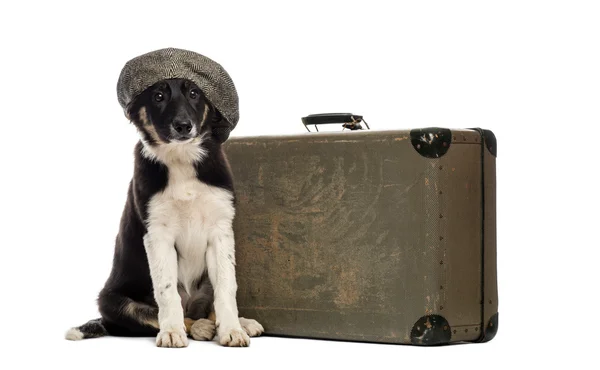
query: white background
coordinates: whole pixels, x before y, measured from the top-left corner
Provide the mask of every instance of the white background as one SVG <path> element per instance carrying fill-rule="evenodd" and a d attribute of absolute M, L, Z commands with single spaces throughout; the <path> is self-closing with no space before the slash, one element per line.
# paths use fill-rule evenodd
<path fill-rule="evenodd" d="M 0 102 L 0 248 L 0 368 L 27 368 L 32 365 L 67 368 L 228 368 L 374 368 L 499 368 L 554 365 L 595 367 L 598 332 L 600 255 L 598 181 L 600 102 L 600 10 L 597 2 L 571 1 L 310 2 L 210 1 L 118 2 L 2 2 L 0 13 Z M 236 82 L 241 101 L 241 119 L 234 136 L 303 132 L 300 117 L 313 113 L 345 111 L 364 115 L 373 129 L 443 126 L 454 128 L 481 127 L 493 130 L 498 138 L 498 238 L 500 305 L 500 331 L 491 343 L 429 348 L 257 337 L 247 349 L 221 348 L 215 343 L 192 342 L 186 350 L 155 349 L 154 339 L 100 339 L 72 342 L 62 339 L 66 329 L 98 316 L 94 301 L 110 270 L 114 240 L 132 169 L 132 150 L 137 133 L 124 117 L 116 97 L 116 81 L 124 62 L 140 54 L 169 46 L 195 50 L 221 63 Z"/>

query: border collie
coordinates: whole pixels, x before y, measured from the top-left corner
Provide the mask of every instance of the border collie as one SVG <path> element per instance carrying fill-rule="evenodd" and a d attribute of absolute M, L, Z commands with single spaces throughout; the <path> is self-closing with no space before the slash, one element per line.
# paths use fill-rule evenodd
<path fill-rule="evenodd" d="M 162 347 L 187 347 L 188 335 L 197 340 L 212 340 L 216 333 L 222 346 L 249 346 L 251 336 L 259 336 L 264 329 L 257 321 L 238 317 L 236 298 L 235 256 L 232 223 L 235 212 L 232 176 L 225 154 L 222 150 L 218 127 L 222 124 L 222 116 L 194 83 L 186 79 L 171 79 L 158 82 L 141 93 L 127 108 L 127 116 L 135 125 L 142 139 L 135 147 L 135 166 L 117 236 L 112 271 L 99 295 L 98 302 L 101 318 L 69 330 L 66 339 L 75 340 L 104 336 L 156 336 L 156 345 Z"/>

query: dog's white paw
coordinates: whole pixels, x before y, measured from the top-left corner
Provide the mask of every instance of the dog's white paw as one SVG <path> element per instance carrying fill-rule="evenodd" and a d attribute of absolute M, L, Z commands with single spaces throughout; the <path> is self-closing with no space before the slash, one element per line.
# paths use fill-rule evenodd
<path fill-rule="evenodd" d="M 248 319 L 241 317 L 239 318 L 240 324 L 246 333 L 251 337 L 256 337 L 261 335 L 264 331 L 264 329 L 262 325 L 255 320 L 253 319 Z"/>
<path fill-rule="evenodd" d="M 187 336 L 184 330 L 161 330 L 156 338 L 156 344 L 158 347 L 175 348 L 180 348 L 188 346 L 188 341 Z"/>
<path fill-rule="evenodd" d="M 203 341 L 209 341 L 213 339 L 215 335 L 216 329 L 215 323 L 213 321 L 206 319 L 199 319 L 193 323 L 190 329 L 190 334 L 194 340 Z"/>
<path fill-rule="evenodd" d="M 219 340 L 220 344 L 224 346 L 235 347 L 246 347 L 250 345 L 250 338 L 243 329 L 235 328 L 236 329 L 223 330 L 219 330 Z"/>

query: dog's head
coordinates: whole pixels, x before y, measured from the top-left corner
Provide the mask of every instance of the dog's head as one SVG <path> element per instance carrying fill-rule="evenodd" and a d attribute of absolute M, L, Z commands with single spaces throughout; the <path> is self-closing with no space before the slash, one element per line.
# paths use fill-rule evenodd
<path fill-rule="evenodd" d="M 201 140 L 211 140 L 221 143 L 227 139 L 223 134 L 223 128 L 229 125 L 215 107 L 210 103 L 201 90 L 194 82 L 186 79 L 167 79 L 158 82 L 146 89 L 129 104 L 126 111 L 127 115 L 136 126 L 146 145 L 157 146 L 173 143 L 186 143 L 197 142 Z"/>

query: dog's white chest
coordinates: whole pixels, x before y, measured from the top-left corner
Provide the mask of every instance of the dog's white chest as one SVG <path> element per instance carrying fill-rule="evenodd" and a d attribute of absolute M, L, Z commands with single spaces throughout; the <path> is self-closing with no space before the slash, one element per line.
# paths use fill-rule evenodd
<path fill-rule="evenodd" d="M 148 214 L 148 227 L 157 229 L 164 233 L 165 238 L 172 240 L 177 251 L 178 259 L 178 279 L 190 294 L 194 289 L 194 284 L 206 269 L 205 259 L 206 249 L 211 240 L 218 236 L 219 232 L 230 228 L 234 215 L 234 210 L 231 191 L 205 184 L 197 179 L 195 169 L 191 164 L 169 165 L 169 179 L 167 187 L 161 192 L 153 196 L 149 203 Z"/>

